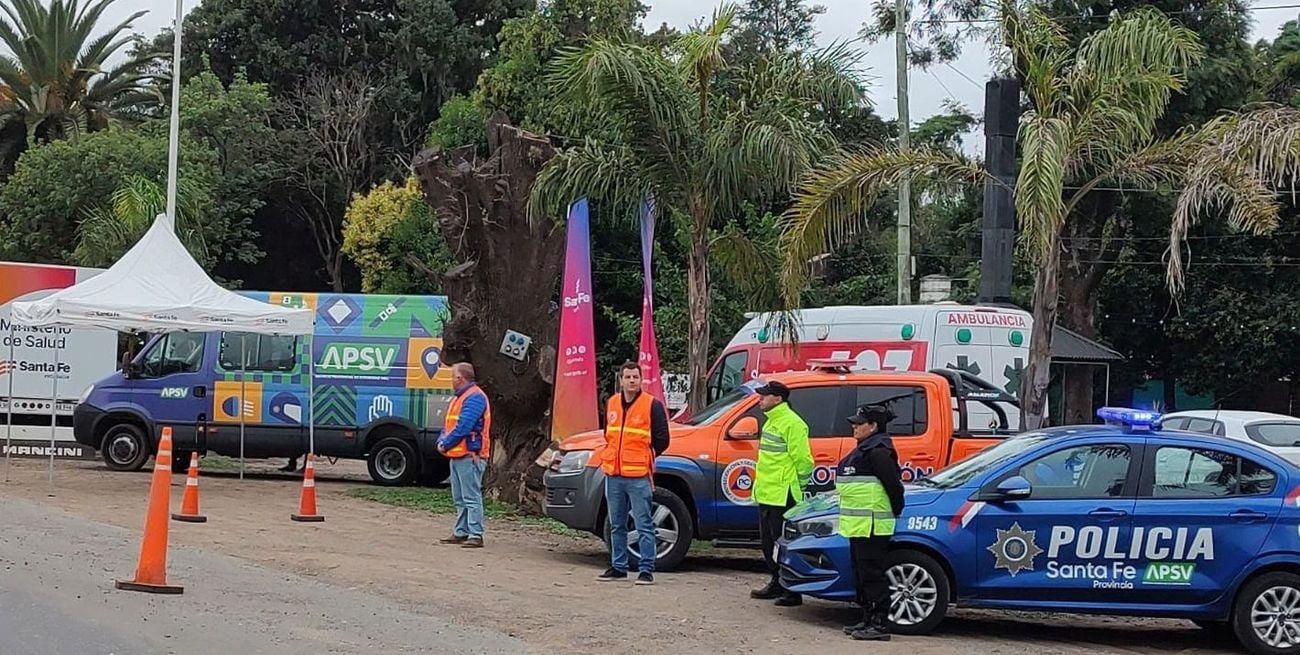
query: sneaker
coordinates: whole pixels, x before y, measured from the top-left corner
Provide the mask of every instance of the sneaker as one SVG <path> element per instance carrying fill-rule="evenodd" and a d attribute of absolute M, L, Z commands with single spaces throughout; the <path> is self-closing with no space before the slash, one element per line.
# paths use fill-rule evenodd
<path fill-rule="evenodd" d="M 797 607 L 802 605 L 802 596 L 799 594 L 790 593 L 786 592 L 776 599 L 774 604 L 779 607 Z"/>
<path fill-rule="evenodd" d="M 855 640 L 864 641 L 890 641 L 891 637 L 890 633 L 877 626 L 873 625 L 850 633 L 850 637 Z"/>
<path fill-rule="evenodd" d="M 482 537 L 470 537 L 460 546 L 463 548 L 471 549 L 484 548 L 484 541 Z"/>
<path fill-rule="evenodd" d="M 463 544 L 470 539 L 466 536 L 453 535 L 453 536 L 445 538 L 439 540 L 439 543 L 447 545 L 454 545 Z"/>
<path fill-rule="evenodd" d="M 623 580 L 629 577 L 627 573 L 611 567 L 597 577 L 597 581 L 605 582 Z"/>
<path fill-rule="evenodd" d="M 771 581 L 762 588 L 750 591 L 750 597 L 754 599 L 765 600 L 772 600 L 781 597 L 785 592 L 776 581 Z"/>
<path fill-rule="evenodd" d="M 645 572 L 641 572 L 638 576 L 635 582 L 636 585 L 642 585 L 642 586 L 655 584 L 654 577 L 651 573 Z"/>

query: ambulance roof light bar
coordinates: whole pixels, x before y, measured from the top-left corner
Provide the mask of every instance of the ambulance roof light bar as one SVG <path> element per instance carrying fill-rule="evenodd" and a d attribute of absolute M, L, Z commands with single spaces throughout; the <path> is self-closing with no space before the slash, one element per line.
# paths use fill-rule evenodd
<path fill-rule="evenodd" d="M 1097 410 L 1097 416 L 1107 424 L 1121 426 L 1133 431 L 1150 431 L 1158 426 L 1161 416 L 1158 412 L 1128 408 L 1112 407 L 1102 407 Z"/>

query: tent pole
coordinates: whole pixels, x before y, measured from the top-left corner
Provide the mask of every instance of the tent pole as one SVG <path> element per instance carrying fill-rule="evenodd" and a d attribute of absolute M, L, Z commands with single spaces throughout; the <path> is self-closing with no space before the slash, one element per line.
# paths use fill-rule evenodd
<path fill-rule="evenodd" d="M 47 497 L 54 497 L 53 485 L 56 429 L 57 421 L 57 400 L 59 373 L 61 362 L 61 350 L 56 339 L 54 376 L 52 386 L 52 407 L 50 429 L 50 448 L 48 464 L 48 484 Z"/>
<path fill-rule="evenodd" d="M 7 484 L 10 480 L 10 464 L 12 447 L 11 445 L 13 425 L 12 421 L 13 415 L 14 381 L 16 374 L 16 361 L 15 348 L 16 338 L 14 329 L 11 322 L 11 328 L 9 332 L 9 355 L 7 372 L 8 378 L 8 394 L 6 404 L 7 411 L 5 449 L 5 471 L 4 480 Z"/>
<path fill-rule="evenodd" d="M 241 333 L 241 354 L 240 389 L 238 409 L 240 418 L 240 480 L 244 480 L 245 466 L 245 430 L 246 418 L 245 420 L 246 376 L 247 355 L 246 346 L 246 335 Z"/>
<path fill-rule="evenodd" d="M 314 366 L 314 335 L 308 335 L 307 342 L 307 352 L 309 360 L 309 382 L 308 386 L 309 394 L 309 421 L 308 425 L 309 439 L 309 453 L 314 456 L 315 452 L 314 443 L 314 380 L 315 373 Z"/>

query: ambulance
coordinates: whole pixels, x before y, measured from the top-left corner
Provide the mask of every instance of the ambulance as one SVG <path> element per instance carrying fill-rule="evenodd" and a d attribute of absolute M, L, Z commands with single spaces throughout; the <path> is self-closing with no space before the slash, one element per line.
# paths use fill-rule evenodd
<path fill-rule="evenodd" d="M 731 390 L 766 374 L 807 370 L 810 359 L 854 360 L 855 370 L 922 372 L 938 368 L 962 370 L 984 380 L 1014 396 L 1018 396 L 1022 372 L 1028 361 L 1032 316 L 1017 308 L 968 305 L 943 302 L 924 305 L 884 306 L 835 306 L 802 310 L 797 313 L 797 345 L 787 338 L 779 338 L 775 314 L 767 313 L 746 315 L 749 319 L 724 350 L 707 377 L 707 405 Z M 972 420 L 994 419 L 973 411 Z M 1013 425 L 1018 425 L 1019 415 L 1010 416 Z"/>

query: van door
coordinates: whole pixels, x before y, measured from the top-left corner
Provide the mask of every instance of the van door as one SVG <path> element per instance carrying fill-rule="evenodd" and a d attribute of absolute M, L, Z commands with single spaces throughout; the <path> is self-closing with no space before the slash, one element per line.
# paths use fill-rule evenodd
<path fill-rule="evenodd" d="M 233 457 L 241 453 L 241 413 L 243 421 L 242 453 L 247 457 L 297 456 L 306 451 L 303 423 L 307 410 L 306 387 L 299 362 L 298 349 L 299 339 L 292 336 L 274 336 L 227 332 L 220 334 L 211 412 L 212 424 L 208 432 L 208 449 Z"/>
<path fill-rule="evenodd" d="M 200 448 L 198 427 L 206 423 L 211 400 L 209 400 L 213 357 L 207 345 L 207 335 L 202 333 L 175 332 L 163 335 L 155 340 L 139 361 L 138 372 L 126 386 L 134 405 L 147 409 L 149 416 L 158 428 L 171 427 L 173 432 L 173 447 L 178 450 L 195 450 Z"/>
<path fill-rule="evenodd" d="M 708 379 L 706 390 L 706 406 L 713 403 L 726 393 L 750 380 L 747 369 L 749 361 L 749 354 L 747 350 L 740 350 L 724 354 L 714 368 Z"/>

